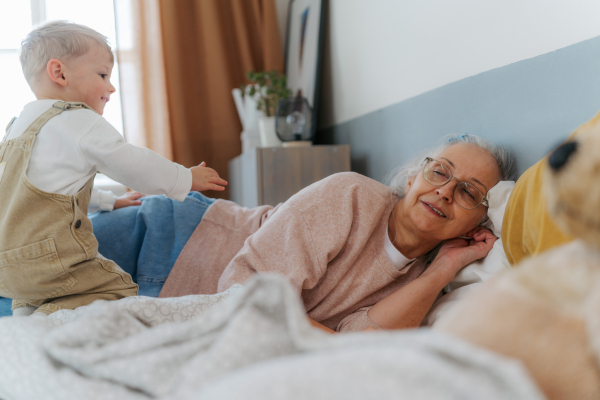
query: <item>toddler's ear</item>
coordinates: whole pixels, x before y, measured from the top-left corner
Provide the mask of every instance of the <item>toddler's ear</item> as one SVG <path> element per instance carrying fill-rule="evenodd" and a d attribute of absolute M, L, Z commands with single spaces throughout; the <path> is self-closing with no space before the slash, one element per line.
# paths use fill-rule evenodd
<path fill-rule="evenodd" d="M 63 63 L 59 60 L 55 59 L 48 60 L 46 71 L 48 75 L 52 82 L 56 83 L 63 87 L 67 86 L 67 81 L 64 75 L 64 71 L 65 67 Z"/>

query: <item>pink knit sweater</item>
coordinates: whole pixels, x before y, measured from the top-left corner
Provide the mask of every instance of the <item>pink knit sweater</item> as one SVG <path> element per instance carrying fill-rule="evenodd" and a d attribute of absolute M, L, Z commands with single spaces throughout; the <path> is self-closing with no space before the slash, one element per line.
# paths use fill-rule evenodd
<path fill-rule="evenodd" d="M 377 302 L 419 276 L 426 266 L 419 260 L 398 271 L 390 262 L 384 250 L 384 241 L 388 219 L 396 202 L 387 187 L 376 181 L 355 173 L 340 173 L 322 180 L 306 188 L 275 208 L 264 206 L 249 210 L 228 201 L 218 200 L 209 208 L 179 257 L 159 297 L 178 296 L 197 293 L 215 293 L 225 290 L 235 283 L 243 283 L 256 272 L 272 272 L 286 275 L 301 296 L 309 317 L 336 331 L 353 331 L 376 325 L 367 316 L 368 309 Z"/>

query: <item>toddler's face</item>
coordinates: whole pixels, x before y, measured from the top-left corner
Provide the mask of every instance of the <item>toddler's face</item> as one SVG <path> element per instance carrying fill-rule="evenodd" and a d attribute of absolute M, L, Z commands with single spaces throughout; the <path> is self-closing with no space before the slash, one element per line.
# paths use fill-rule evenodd
<path fill-rule="evenodd" d="M 84 102 L 102 116 L 104 108 L 109 99 L 110 95 L 115 92 L 115 88 L 110 82 L 113 65 L 110 54 L 107 50 L 93 44 L 86 54 L 71 60 L 65 64 L 66 69 L 67 87 L 69 94 L 68 101 Z"/>

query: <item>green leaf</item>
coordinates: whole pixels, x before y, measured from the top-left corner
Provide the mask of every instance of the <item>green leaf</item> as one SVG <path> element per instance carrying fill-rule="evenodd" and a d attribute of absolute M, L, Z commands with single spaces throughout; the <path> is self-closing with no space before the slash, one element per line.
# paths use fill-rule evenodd
<path fill-rule="evenodd" d="M 292 96 L 293 92 L 287 86 L 287 78 L 284 74 L 280 74 L 274 70 L 268 71 L 247 71 L 246 77 L 250 83 L 241 85 L 242 96 L 248 95 L 257 99 L 257 109 L 263 111 L 266 116 L 273 116 L 276 112 L 277 107 L 281 99 L 285 99 Z"/>

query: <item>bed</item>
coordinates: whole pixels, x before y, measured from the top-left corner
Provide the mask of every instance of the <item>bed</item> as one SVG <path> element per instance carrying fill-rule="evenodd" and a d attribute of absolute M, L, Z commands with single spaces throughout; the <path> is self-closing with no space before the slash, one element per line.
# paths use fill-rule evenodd
<path fill-rule="evenodd" d="M 291 285 L 282 277 L 266 274 L 255 277 L 243 286 L 237 285 L 218 295 L 197 295 L 169 298 L 132 297 L 113 302 L 100 301 L 74 310 L 62 310 L 49 316 L 12 317 L 0 318 L 0 352 L 3 362 L 0 368 L 0 398 L 15 400 L 36 398 L 53 399 L 305 399 L 397 397 L 416 399 L 540 399 L 544 397 L 521 363 L 436 331 L 423 329 L 400 332 L 365 332 L 340 335 L 329 335 L 310 326 L 305 316 L 304 307 Z M 498 244 L 486 259 L 467 266 L 446 289 L 447 293 L 435 305 L 425 321 L 431 325 L 458 298 L 482 281 L 509 267 L 499 240 Z M 506 205 L 513 187 L 512 182 L 500 182 L 491 197 L 489 227 L 499 236 Z"/>

